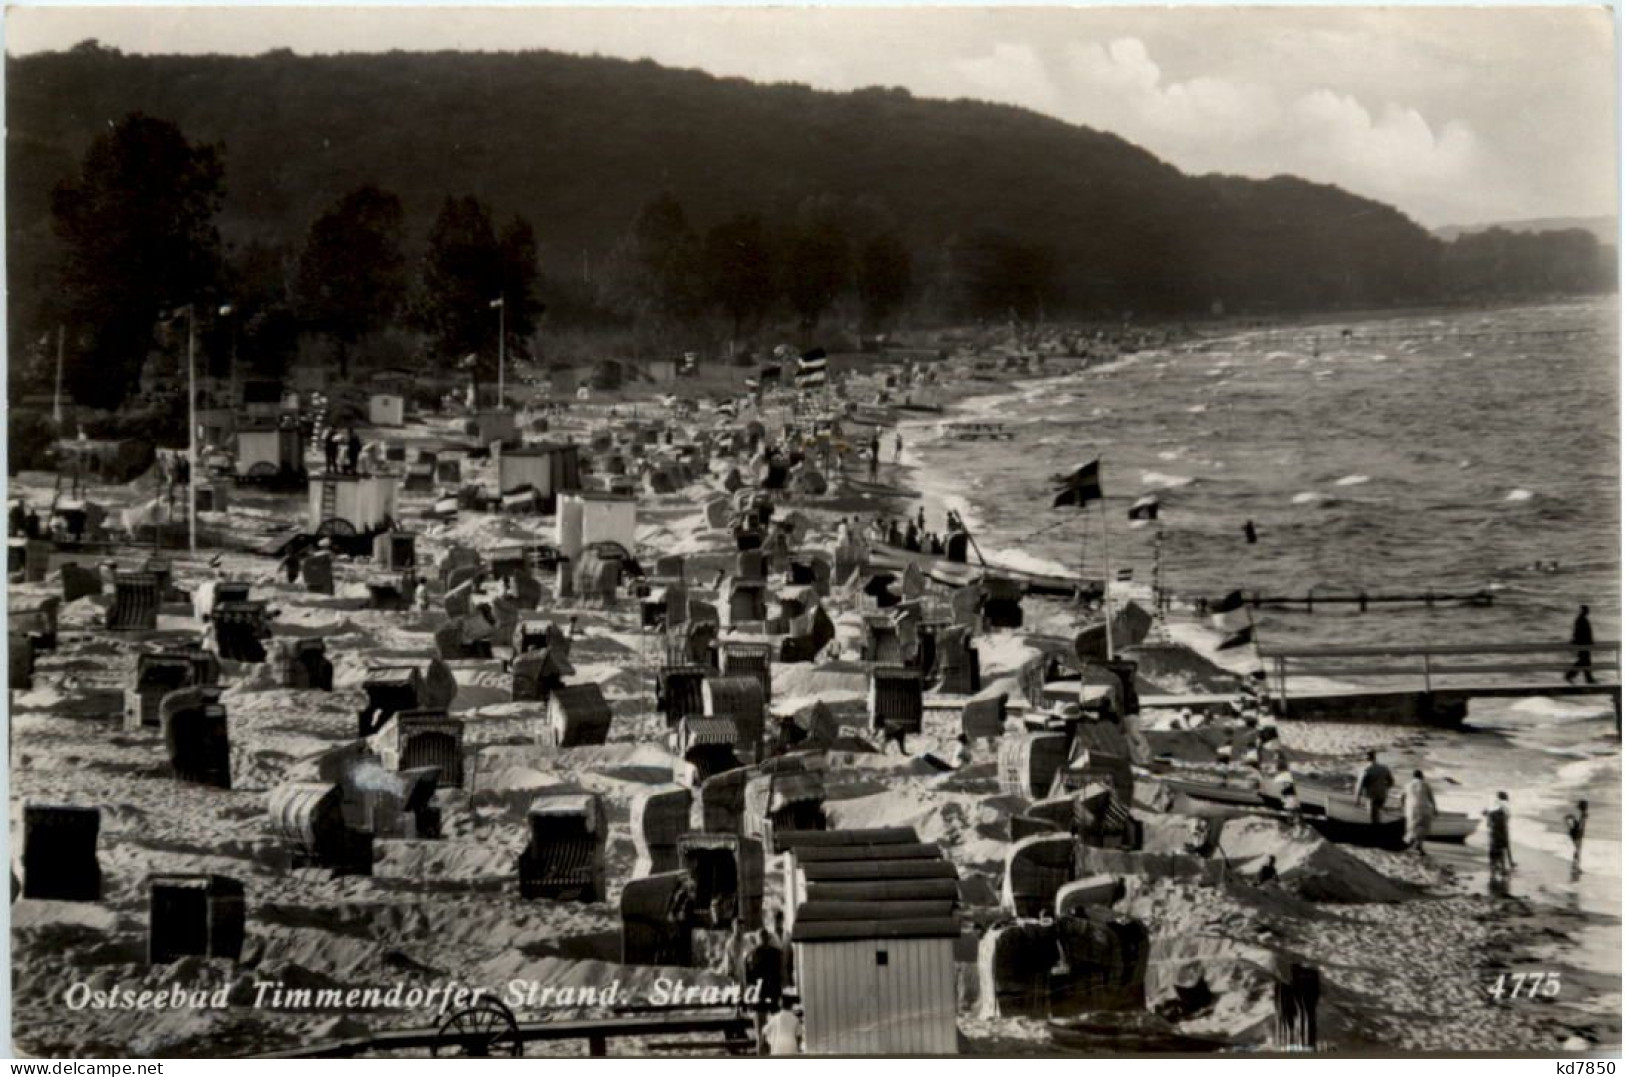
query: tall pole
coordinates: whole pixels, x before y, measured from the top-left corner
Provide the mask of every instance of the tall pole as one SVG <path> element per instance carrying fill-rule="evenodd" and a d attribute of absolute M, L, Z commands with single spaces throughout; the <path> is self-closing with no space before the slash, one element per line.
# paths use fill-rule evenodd
<path fill-rule="evenodd" d="M 1107 524 L 1107 504 L 1103 497 L 1100 502 L 1101 510 L 1102 544 L 1105 567 L 1104 586 L 1104 600 L 1106 624 L 1107 661 L 1115 660 L 1115 654 L 1112 625 L 1113 613 L 1111 595 L 1113 577 L 1109 549 L 1109 530 Z"/>
<path fill-rule="evenodd" d="M 197 447 L 195 346 L 195 305 L 189 304 L 187 308 L 188 322 L 187 351 L 188 373 L 188 431 L 189 435 L 187 496 L 188 500 L 189 551 L 195 555 L 197 547 L 196 519 L 197 513 L 196 499 Z"/>
<path fill-rule="evenodd" d="M 505 297 L 499 297 L 498 303 L 499 317 L 499 359 L 498 382 L 498 397 L 497 406 L 500 410 L 505 404 Z"/>
<path fill-rule="evenodd" d="M 53 401 L 53 423 L 60 429 L 62 421 L 61 399 L 63 379 L 65 339 L 65 325 L 59 322 L 57 334 L 57 349 L 55 379 L 55 387 Z"/>

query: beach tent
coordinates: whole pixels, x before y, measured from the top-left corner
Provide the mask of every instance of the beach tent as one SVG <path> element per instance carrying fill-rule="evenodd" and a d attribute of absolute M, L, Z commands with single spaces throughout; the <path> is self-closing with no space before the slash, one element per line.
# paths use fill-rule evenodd
<path fill-rule="evenodd" d="M 529 840 L 518 861 L 521 898 L 546 898 L 594 903 L 607 895 L 605 852 L 608 824 L 601 796 L 593 793 L 571 793 L 540 796 L 532 804 L 527 815 Z"/>
<path fill-rule="evenodd" d="M 25 803 L 23 807 L 22 896 L 26 898 L 59 901 L 95 902 L 101 899 L 102 875 L 97 855 L 101 811 L 94 807 Z"/>
<path fill-rule="evenodd" d="M 542 745 L 565 748 L 606 743 L 613 715 L 598 683 L 555 687 L 552 691 L 539 740 Z"/>
<path fill-rule="evenodd" d="M 632 798 L 629 811 L 635 854 L 632 876 L 636 878 L 672 871 L 678 867 L 678 841 L 688 830 L 693 798 L 693 790 L 677 784 L 669 784 L 641 791 Z"/>

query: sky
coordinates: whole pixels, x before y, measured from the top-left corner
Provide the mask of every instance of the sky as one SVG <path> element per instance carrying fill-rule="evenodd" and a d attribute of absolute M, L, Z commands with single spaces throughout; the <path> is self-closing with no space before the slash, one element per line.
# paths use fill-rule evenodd
<path fill-rule="evenodd" d="M 1017 105 L 1123 136 L 1189 173 L 1223 172 L 1255 177 L 1291 173 L 1392 203 L 1426 226 L 1617 213 L 1619 161 L 1615 30 L 1609 8 L 1576 5 L 1536 7 L 1045 7 L 595 7 L 318 7 L 294 8 L 12 7 L 6 10 L 5 49 L 11 55 L 65 48 L 89 37 L 127 52 L 254 53 L 285 47 L 303 54 L 403 50 L 539 48 L 638 59 L 766 82 L 794 82 L 836 91 L 872 86 L 903 87 L 921 97 L 971 98 Z"/>

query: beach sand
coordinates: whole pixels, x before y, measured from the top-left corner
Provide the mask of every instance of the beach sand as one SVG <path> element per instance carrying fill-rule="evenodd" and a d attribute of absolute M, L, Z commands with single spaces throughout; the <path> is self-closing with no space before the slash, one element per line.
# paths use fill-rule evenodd
<path fill-rule="evenodd" d="M 339 564 L 340 594 L 327 599 L 270 579 L 268 560 L 228 552 L 223 569 L 279 609 L 278 636 L 322 635 L 337 669 L 334 694 L 271 689 L 262 673 L 227 662 L 233 789 L 228 792 L 171 781 L 156 732 L 121 732 L 118 695 L 137 652 L 159 640 L 179 642 L 197 631 L 187 616 L 167 611 L 150 639 L 121 638 L 95 629 L 105 598 L 65 606 L 58 650 L 41 656 L 33 688 L 12 698 L 13 866 L 22 843 L 19 805 L 25 801 L 100 806 L 104 899 L 95 905 L 27 900 L 13 904 L 14 1042 L 35 1056 L 215 1055 L 292 1049 L 323 1040 L 434 1023 L 422 1010 L 338 1014 L 248 1006 L 257 980 L 299 985 L 502 984 L 515 977 L 563 987 L 617 978 L 637 992 L 663 973 L 703 980 L 704 973 L 619 965 L 619 895 L 634 866 L 628 806 L 638 792 L 670 780 L 672 759 L 662 718 L 652 712 L 652 674 L 659 660 L 628 601 L 611 610 L 554 605 L 559 620 L 580 619 L 571 658 L 580 678 L 600 682 L 616 714 L 608 745 L 564 750 L 535 747 L 537 708 L 508 702 L 500 661 L 459 663 L 455 714 L 467 722 L 468 787 L 438 792 L 446 837 L 433 841 L 382 841 L 372 879 L 290 871 L 265 822 L 266 795 L 307 757 L 350 740 L 368 656 L 431 654 L 438 616 L 368 611 L 361 565 Z M 1564 906 L 1560 849 L 1519 840 L 1515 898 L 1486 894 L 1475 849 L 1421 860 L 1266 831 L 1256 848 L 1290 848 L 1296 867 L 1270 888 L 1246 882 L 1259 857 L 1246 856 L 1223 888 L 1135 877 L 1123 910 L 1149 923 L 1154 943 L 1148 1003 L 1161 1000 L 1193 965 L 1206 968 L 1219 1002 L 1181 1029 L 1257 1049 L 1269 1041 L 1272 970 L 1298 960 L 1323 970 L 1322 1047 L 1332 1051 L 1537 1051 L 1614 1048 L 1619 1044 L 1619 968 L 1580 957 L 1607 934 L 1589 899 Z M 987 756 L 946 775 L 919 757 L 950 752 L 958 727 L 955 711 L 928 708 L 924 735 L 910 738 L 910 754 L 830 753 L 827 810 L 832 827 L 912 826 L 958 866 L 967 922 L 996 923 L 1010 808 Z M 537 793 L 570 788 L 602 793 L 610 813 L 608 900 L 588 905 L 519 899 L 513 862 L 525 840 L 525 808 Z M 244 881 L 249 895 L 248 940 L 240 966 L 192 958 L 154 968 L 145 964 L 146 876 L 160 872 L 217 872 Z M 1366 725 L 1283 725 L 1284 743 L 1327 767 L 1350 766 L 1370 746 L 1456 776 L 1462 803 L 1480 803 L 1482 790 L 1461 778 L 1504 746 L 1475 734 L 1438 734 Z M 809 544 L 830 543 L 840 516 L 910 511 L 921 494 L 931 518 L 953 505 L 953 475 L 921 471 L 906 450 L 926 429 L 908 427 L 902 466 L 884 465 L 877 485 L 855 482 L 788 506 L 805 520 Z M 640 497 L 639 547 L 695 554 L 726 552 L 730 536 L 706 527 L 703 503 L 720 495 L 717 470 L 672 495 Z M 1040 1020 L 976 1018 L 973 942 L 961 940 L 962 1047 L 972 1054 L 1054 1050 L 1050 1027 Z M 64 992 L 75 983 L 106 987 L 230 987 L 228 1009 L 148 1012 L 67 1008 Z M 420 524 L 419 552 L 438 559 L 453 541 L 487 548 L 501 541 L 550 541 L 549 520 L 464 514 L 456 524 Z M 1550 1001 L 1495 1001 L 1489 989 L 1501 970 L 1562 968 L 1575 990 Z M 210 523 L 251 539 L 303 501 L 249 496 Z M 1617 742 L 1611 778 L 1606 769 L 1586 772 L 1596 796 L 1592 854 L 1611 857 L 1616 902 L 1618 837 L 1600 823 L 1618 797 Z M 990 677 L 1012 669 L 1030 652 L 1015 632 L 979 641 Z M 1075 621 L 1067 602 L 1029 602 L 1027 631 L 1067 636 Z M 1299 890 L 1311 878 L 1339 893 L 1405 892 L 1400 901 L 1306 901 Z M 171 555 L 177 583 L 189 587 L 209 575 L 202 556 Z M 775 669 L 776 706 L 798 706 L 794 666 Z M 570 1016 L 569 1010 L 518 1008 L 522 1021 Z M 530 1053 L 584 1053 L 580 1042 L 532 1046 Z M 50 585 L 13 585 L 11 600 L 48 593 Z M 612 1054 L 639 1054 L 647 1041 L 610 1041 Z M 1212 657 L 1194 627 L 1175 635 Z M 23 476 L 25 488 L 48 489 L 48 476 Z M 446 431 L 433 424 L 410 433 L 427 438 Z M 1575 763 L 1596 757 L 1582 742 Z M 405 497 L 408 519 L 422 503 Z"/>

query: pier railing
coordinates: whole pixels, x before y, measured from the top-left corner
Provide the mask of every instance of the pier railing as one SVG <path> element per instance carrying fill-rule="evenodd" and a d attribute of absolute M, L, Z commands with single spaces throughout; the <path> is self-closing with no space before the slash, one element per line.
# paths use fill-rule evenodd
<path fill-rule="evenodd" d="M 1338 680 L 1395 679 L 1420 680 L 1422 692 L 1442 691 L 1489 695 L 1534 695 L 1545 689 L 1561 692 L 1588 689 L 1581 672 L 1618 674 L 1620 643 L 1600 640 L 1587 645 L 1544 642 L 1495 644 L 1338 646 L 1314 647 L 1258 647 L 1259 656 L 1271 665 L 1277 698 L 1287 699 L 1291 677 L 1315 677 Z M 1589 666 L 1581 667 L 1576 663 L 1582 653 L 1589 655 Z M 1617 689 L 1617 675 L 1610 685 L 1596 685 L 1597 690 Z M 1582 683 L 1571 685 L 1563 677 L 1572 672 Z"/>

